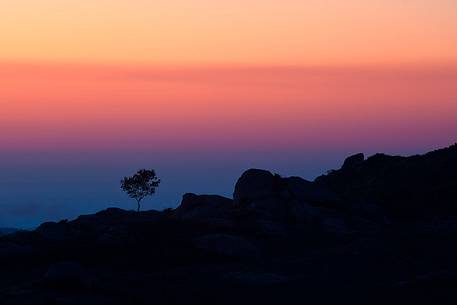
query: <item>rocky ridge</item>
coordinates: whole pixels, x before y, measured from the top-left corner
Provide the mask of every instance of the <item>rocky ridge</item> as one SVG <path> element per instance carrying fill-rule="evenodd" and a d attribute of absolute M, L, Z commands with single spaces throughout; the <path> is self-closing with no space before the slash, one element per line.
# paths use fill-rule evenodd
<path fill-rule="evenodd" d="M 2 269 L 0 303 L 8 305 L 83 304 L 296 304 L 406 304 L 452 304 L 454 292 L 457 287 L 456 239 L 457 235 L 457 145 L 423 155 L 408 157 L 377 155 L 367 158 L 360 154 L 348 157 L 341 168 L 311 181 L 296 177 L 283 177 L 262 169 L 248 169 L 235 183 L 233 199 L 215 195 L 185 194 L 178 208 L 161 211 L 134 212 L 113 208 L 91 215 L 80 216 L 76 220 L 44 223 L 34 231 L 11 234 L 0 237 L 0 264 Z"/>

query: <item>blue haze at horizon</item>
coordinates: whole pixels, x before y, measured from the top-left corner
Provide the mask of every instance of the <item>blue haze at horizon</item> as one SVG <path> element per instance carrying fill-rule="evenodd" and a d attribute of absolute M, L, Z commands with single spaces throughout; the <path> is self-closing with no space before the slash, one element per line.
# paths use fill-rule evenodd
<path fill-rule="evenodd" d="M 0 153 L 0 227 L 14 227 L 28 229 L 33 228 L 45 221 L 57 221 L 63 219 L 72 219 L 82 214 L 90 214 L 109 207 L 117 207 L 125 209 L 135 209 L 135 203 L 120 191 L 119 183 L 122 177 L 133 173 L 139 168 L 154 168 L 163 182 L 154 196 L 145 200 L 142 206 L 143 210 L 156 209 L 161 210 L 165 208 L 178 206 L 184 193 L 189 192 L 200 194 L 216 194 L 231 197 L 237 179 L 247 168 L 261 168 L 270 170 L 283 176 L 300 176 L 311 180 L 330 169 L 339 168 L 346 156 L 363 150 L 359 148 L 349 147 L 338 151 L 321 151 L 267 152 L 174 152 L 170 153 L 136 152 L 22 152 Z M 435 148 L 426 146 L 395 151 L 379 148 L 364 152 L 370 154 L 380 151 L 395 154 L 409 154 L 423 152 Z"/>

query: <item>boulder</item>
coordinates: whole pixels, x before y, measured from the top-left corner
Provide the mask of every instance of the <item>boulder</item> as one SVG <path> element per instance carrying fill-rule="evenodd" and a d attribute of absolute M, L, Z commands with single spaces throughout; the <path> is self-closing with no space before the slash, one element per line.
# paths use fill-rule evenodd
<path fill-rule="evenodd" d="M 338 198 L 334 193 L 322 186 L 299 177 L 282 178 L 278 175 L 274 175 L 269 172 L 264 170 L 250 169 L 241 176 L 236 184 L 234 194 L 234 204 L 246 206 L 254 202 L 258 202 L 266 200 L 274 200 L 284 202 L 293 200 L 300 201 L 312 204 L 334 205 Z"/>
<path fill-rule="evenodd" d="M 233 200 L 217 195 L 199 195 L 188 193 L 183 196 L 182 202 L 179 207 L 172 212 L 172 216 L 180 219 L 229 226 L 233 225 L 233 221 L 231 211 L 233 207 Z"/>
<path fill-rule="evenodd" d="M 68 225 L 68 220 L 64 220 L 57 223 L 55 222 L 46 222 L 40 225 L 35 231 L 45 239 L 53 241 L 63 241 L 68 239 L 71 238 L 71 234 L 70 229 Z"/>
<path fill-rule="evenodd" d="M 359 154 L 355 154 L 346 158 L 343 164 L 342 169 L 348 169 L 353 168 L 359 165 L 364 162 L 365 158 L 364 154 L 362 153 L 357 153 Z"/>
<path fill-rule="evenodd" d="M 246 205 L 254 200 L 269 198 L 275 197 L 278 192 L 278 181 L 279 176 L 275 176 L 270 172 L 265 170 L 255 169 L 249 169 L 243 173 L 236 183 L 234 193 L 233 195 L 234 199 L 234 203 L 237 205 Z"/>
<path fill-rule="evenodd" d="M 225 209 L 230 208 L 233 204 L 233 200 L 217 195 L 198 195 L 191 193 L 186 193 L 183 198 L 179 207 L 175 211 L 175 213 L 185 215 L 190 215 L 194 213 L 198 213 L 203 210 L 210 210 Z"/>
<path fill-rule="evenodd" d="M 337 207 L 338 198 L 335 194 L 324 187 L 317 184 L 298 177 L 281 178 L 279 175 L 274 175 L 268 171 L 255 169 L 250 169 L 244 173 L 239 179 L 235 187 L 234 196 L 235 205 L 250 210 L 256 221 L 265 222 L 291 223 L 300 225 L 311 224 L 315 222 L 315 218 L 319 218 L 321 213 L 318 207 Z"/>

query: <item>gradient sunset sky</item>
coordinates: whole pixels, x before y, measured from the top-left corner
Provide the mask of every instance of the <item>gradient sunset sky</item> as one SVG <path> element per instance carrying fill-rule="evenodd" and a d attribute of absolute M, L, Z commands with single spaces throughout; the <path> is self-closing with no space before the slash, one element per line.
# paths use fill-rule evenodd
<path fill-rule="evenodd" d="M 184 64 L 305 65 L 394 64 L 412 63 L 417 64 L 457 63 L 456 33 L 457 29 L 457 3 L 453 0 L 349 0 L 345 1 L 337 0 L 282 0 L 240 0 L 226 1 L 196 0 L 192 1 L 176 0 L 96 0 L 3 0 L 0 5 L 0 27 L 2 42 L 0 55 L 3 60 L 22 61 L 80 62 L 105 63 L 167 64 L 178 65 Z"/>
<path fill-rule="evenodd" d="M 457 142 L 457 0 L 394 0 L 373 1 L 235 0 L 222 2 L 206 0 L 187 1 L 181 0 L 2 0 L 0 4 L 0 211 L 0 226 L 30 227 L 44 220 L 70 217 L 112 206 L 135 208 L 119 189 L 119 179 L 143 167 L 155 168 L 163 182 L 157 195 L 146 204 L 147 208 L 175 207 L 184 192 L 231 194 L 234 181 L 248 167 L 266 168 L 284 175 L 299 175 L 311 179 L 331 168 L 339 167 L 345 156 L 360 151 L 369 154 L 380 151 L 395 154 L 420 153 Z"/>

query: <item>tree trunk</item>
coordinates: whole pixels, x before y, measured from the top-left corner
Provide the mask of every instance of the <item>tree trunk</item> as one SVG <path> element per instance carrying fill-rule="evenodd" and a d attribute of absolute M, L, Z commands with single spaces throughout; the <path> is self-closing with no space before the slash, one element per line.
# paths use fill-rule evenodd
<path fill-rule="evenodd" d="M 138 212 L 140 212 L 140 201 L 137 201 L 138 206 L 137 211 Z"/>

